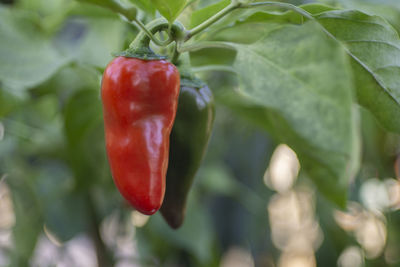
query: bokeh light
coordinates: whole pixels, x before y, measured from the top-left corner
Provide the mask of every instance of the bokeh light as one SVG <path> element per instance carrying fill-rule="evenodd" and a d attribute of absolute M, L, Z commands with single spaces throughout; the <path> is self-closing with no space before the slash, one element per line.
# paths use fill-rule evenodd
<path fill-rule="evenodd" d="M 364 209 L 359 205 L 355 203 L 350 203 L 348 212 L 336 211 L 334 213 L 334 218 L 338 225 L 343 229 L 354 235 L 357 241 L 363 249 L 366 258 L 373 259 L 381 255 L 385 247 L 387 238 L 387 232 L 385 218 L 382 213 L 375 211 L 374 212 Z"/>
<path fill-rule="evenodd" d="M 141 213 L 137 211 L 133 211 L 131 214 L 131 220 L 132 224 L 136 227 L 143 227 L 148 221 L 150 217 Z"/>
<path fill-rule="evenodd" d="M 283 251 L 291 242 L 291 240 L 300 240 L 303 236 L 313 248 L 317 249 L 321 242 L 322 234 L 318 224 L 315 220 L 314 215 L 315 211 L 314 206 L 314 200 L 310 191 L 302 191 L 291 191 L 287 193 L 273 196 L 268 206 L 268 211 L 270 220 L 272 240 L 275 246 Z"/>
<path fill-rule="evenodd" d="M 264 182 L 268 187 L 281 193 L 287 191 L 292 187 L 296 180 L 300 169 L 300 165 L 297 156 L 293 150 L 285 144 L 280 144 L 275 150 L 272 156 L 268 167 L 264 175 Z"/>
<path fill-rule="evenodd" d="M 15 223 L 15 217 L 13 209 L 13 204 L 11 198 L 11 194 L 9 189 L 5 182 L 6 176 L 4 175 L 0 180 L 0 215 L 1 213 L 0 220 L 0 229 L 10 229 Z"/>
<path fill-rule="evenodd" d="M 220 267 L 254 267 L 254 261 L 252 256 L 250 252 L 249 251 L 239 247 L 230 247 L 225 253 L 222 258 L 220 265 Z"/>
<path fill-rule="evenodd" d="M 310 253 L 302 253 L 284 252 L 281 256 L 279 262 L 278 267 L 316 267 L 316 260 L 314 255 L 312 251 L 308 252 Z"/>
<path fill-rule="evenodd" d="M 270 188 L 279 192 L 271 197 L 267 208 L 269 217 L 272 242 L 282 252 L 278 261 L 278 267 L 316 267 L 315 251 L 321 246 L 323 240 L 323 233 L 315 216 L 315 196 L 311 188 L 304 186 L 295 188 L 294 186 L 300 169 L 300 164 L 294 151 L 285 144 L 281 144 L 275 150 L 271 158 L 270 163 L 264 175 L 264 183 Z"/>
<path fill-rule="evenodd" d="M 356 246 L 350 246 L 352 247 L 347 247 L 340 255 L 338 259 L 338 267 L 360 267 L 364 266 L 364 257 L 362 249 Z"/>
<path fill-rule="evenodd" d="M 383 220 L 375 215 L 370 213 L 367 213 L 363 220 L 363 222 L 360 227 L 355 230 L 355 235 L 357 240 L 364 250 L 365 252 L 366 258 L 371 259 L 375 258 L 381 255 L 385 246 L 386 242 L 387 235 L 386 231 L 386 226 Z"/>

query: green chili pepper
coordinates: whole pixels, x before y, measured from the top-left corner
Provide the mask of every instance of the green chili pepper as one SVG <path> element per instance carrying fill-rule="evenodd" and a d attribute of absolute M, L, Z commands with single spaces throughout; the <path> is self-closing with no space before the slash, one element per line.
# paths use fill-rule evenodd
<path fill-rule="evenodd" d="M 170 138 L 170 149 L 169 162 L 166 180 L 166 191 L 164 201 L 160 210 L 164 218 L 171 227 L 175 229 L 181 226 L 183 222 L 185 214 L 187 197 L 197 171 L 199 168 L 204 157 L 212 129 L 215 114 L 214 99 L 211 91 L 206 84 L 195 78 L 191 78 L 181 77 L 180 90 L 177 113 Z"/>

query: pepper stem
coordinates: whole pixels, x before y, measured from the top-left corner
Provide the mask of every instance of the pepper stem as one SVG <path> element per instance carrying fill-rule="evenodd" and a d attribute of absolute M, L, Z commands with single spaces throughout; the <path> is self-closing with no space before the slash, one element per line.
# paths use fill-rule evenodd
<path fill-rule="evenodd" d="M 150 47 L 150 43 L 151 39 L 147 32 L 141 31 L 130 45 L 128 49 L 119 53 L 113 55 L 117 56 L 132 57 L 148 60 L 163 59 L 167 58 L 166 56 L 160 55 L 155 54 Z M 175 41 L 176 42 L 183 38 L 184 32 L 183 26 L 179 23 L 169 24 L 166 20 L 161 18 L 153 21 L 145 26 L 152 35 L 158 32 L 164 31 L 168 31 L 168 39 L 163 42 L 163 47 Z"/>
<path fill-rule="evenodd" d="M 203 22 L 199 25 L 188 31 L 185 38 L 185 41 L 202 32 L 215 23 L 229 14 L 233 11 L 237 9 L 255 8 L 257 7 L 266 6 L 282 8 L 293 11 L 299 14 L 308 19 L 313 20 L 313 16 L 305 10 L 292 4 L 279 2 L 269 2 L 271 1 L 261 2 L 247 3 L 239 1 L 232 1 L 230 4 Z"/>

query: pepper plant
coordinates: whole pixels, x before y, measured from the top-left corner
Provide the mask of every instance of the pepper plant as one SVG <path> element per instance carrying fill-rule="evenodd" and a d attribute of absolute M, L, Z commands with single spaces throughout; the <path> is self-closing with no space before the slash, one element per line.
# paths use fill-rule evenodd
<path fill-rule="evenodd" d="M 274 190 L 285 196 L 297 188 L 308 188 L 316 200 L 314 205 L 324 239 L 315 249 L 315 266 L 345 266 L 345 250 L 352 245 L 360 247 L 361 263 L 370 266 L 397 266 L 400 261 L 391 252 L 400 250 L 398 199 L 387 193 L 390 204 L 373 204 L 367 200 L 365 182 L 376 177 L 375 187 L 391 178 L 391 189 L 398 188 L 400 139 L 400 37 L 400 4 L 395 1 L 362 0 L 264 1 L 238 0 L 120 0 L 23 0 L 2 1 L 0 11 L 0 186 L 9 220 L 3 222 L 5 231 L 12 233 L 8 242 L 0 245 L 0 266 L 53 266 L 57 261 L 48 260 L 44 264 L 40 248 L 49 240 L 64 249 L 80 236 L 90 239 L 98 266 L 109 266 L 126 261 L 143 265 L 219 266 L 234 243 L 248 248 L 256 266 L 285 266 L 285 247 L 276 240 L 273 212 L 271 206 L 278 197 Z M 382 250 L 373 254 L 355 231 L 345 227 L 339 214 L 354 211 L 354 204 L 364 211 L 356 214 L 373 214 L 385 228 Z M 298 186 L 281 191 L 267 182 L 273 160 L 272 151 L 281 151 L 279 144 L 286 144 L 295 154 L 300 166 Z M 58 258 L 73 266 L 89 266 L 60 248 Z M 121 257 L 121 237 L 128 238 L 134 252 L 128 259 Z M 144 227 L 137 218 L 150 220 Z M 150 215 L 144 218 L 134 210 Z"/>

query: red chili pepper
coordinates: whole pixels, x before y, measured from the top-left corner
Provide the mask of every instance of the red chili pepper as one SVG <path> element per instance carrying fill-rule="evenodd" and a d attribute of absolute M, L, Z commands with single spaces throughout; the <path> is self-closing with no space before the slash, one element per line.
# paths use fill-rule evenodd
<path fill-rule="evenodd" d="M 106 148 L 113 178 L 120 192 L 134 208 L 143 213 L 149 215 L 154 214 L 161 206 L 165 191 L 165 178 L 168 165 L 169 145 L 169 138 L 177 110 L 180 80 L 178 71 L 174 65 L 164 60 L 155 60 L 147 61 L 135 58 L 117 57 L 109 63 L 104 72 L 101 90 L 105 127 Z"/>

